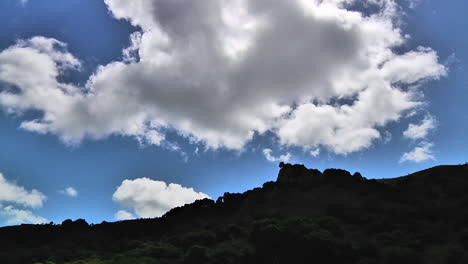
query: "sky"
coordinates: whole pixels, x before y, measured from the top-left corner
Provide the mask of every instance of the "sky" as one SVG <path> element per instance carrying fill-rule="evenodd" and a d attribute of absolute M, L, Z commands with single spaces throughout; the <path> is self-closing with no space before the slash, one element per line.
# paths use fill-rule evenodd
<path fill-rule="evenodd" d="M 227 192 L 242 192 L 276 179 L 279 162 L 302 163 L 311 169 L 342 168 L 369 178 L 397 177 L 440 164 L 461 164 L 468 161 L 468 74 L 468 37 L 466 33 L 468 4 L 465 0 L 442 1 L 428 0 L 301 0 L 287 1 L 265 0 L 66 0 L 5 0 L 0 2 L 0 172 L 0 226 L 27 223 L 59 223 L 66 219 L 84 218 L 91 223 L 161 216 L 171 208 L 205 198 L 215 199 Z"/>

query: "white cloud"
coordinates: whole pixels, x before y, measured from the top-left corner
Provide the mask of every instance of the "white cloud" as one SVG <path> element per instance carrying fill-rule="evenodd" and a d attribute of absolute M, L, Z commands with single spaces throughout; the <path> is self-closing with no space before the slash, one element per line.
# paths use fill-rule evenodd
<path fill-rule="evenodd" d="M 390 142 L 391 140 L 392 142 L 393 134 L 392 136 L 391 132 L 387 131 L 385 131 L 383 135 L 382 142 L 383 140 L 383 144 L 386 144 Z"/>
<path fill-rule="evenodd" d="M 78 191 L 72 187 L 68 187 L 63 190 L 58 191 L 62 194 L 72 197 L 77 197 L 78 195 Z"/>
<path fill-rule="evenodd" d="M 49 221 L 47 219 L 39 216 L 34 215 L 33 211 L 28 210 L 18 209 L 10 205 L 2 208 L 1 204 L 0 207 L 0 217 L 2 217 L 6 219 L 5 224 L 8 225 L 13 225 L 26 223 L 29 224 L 41 224 L 46 223 Z"/>
<path fill-rule="evenodd" d="M 42 207 L 46 199 L 46 196 L 40 192 L 34 189 L 30 191 L 27 190 L 23 187 L 17 185 L 9 181 L 0 173 L 0 203 L 14 203 L 22 206 L 34 208 L 38 208 Z"/>
<path fill-rule="evenodd" d="M 436 120 L 431 116 L 426 116 L 423 121 L 419 124 L 409 124 L 408 128 L 403 133 L 404 137 L 415 140 L 419 139 L 423 139 L 427 137 L 428 133 L 436 127 Z"/>
<path fill-rule="evenodd" d="M 406 0 L 408 3 L 409 8 L 413 9 L 418 7 L 423 1 L 424 0 Z"/>
<path fill-rule="evenodd" d="M 403 155 L 400 160 L 400 163 L 403 162 L 407 161 L 419 163 L 422 162 L 429 160 L 434 160 L 433 151 L 432 152 L 433 145 L 432 143 L 424 142 L 419 145 L 419 146 L 415 147 L 412 151 L 405 153 Z"/>
<path fill-rule="evenodd" d="M 32 132 L 57 134 L 67 144 L 76 144 L 85 138 L 100 139 L 113 134 L 136 137 L 140 142 L 162 146 L 165 139 L 164 131 L 173 130 L 195 142 L 203 143 L 209 148 L 243 149 L 256 133 L 261 134 L 270 131 L 280 138 L 279 142 L 284 145 L 300 146 L 307 150 L 323 147 L 337 154 L 345 154 L 369 148 L 381 135 L 377 129 L 392 121 L 397 121 L 407 112 L 421 105 L 418 89 L 402 89 L 409 85 L 413 86 L 423 80 L 437 79 L 446 74 L 446 68 L 439 63 L 436 51 L 424 47 L 396 54 L 397 48 L 403 47 L 407 38 L 399 26 L 396 4 L 393 0 L 369 1 L 378 11 L 370 15 L 345 9 L 350 0 L 307 1 L 241 0 L 220 1 L 164 0 L 105 0 L 111 13 L 117 18 L 125 19 L 142 30 L 131 36 L 132 45 L 123 51 L 124 59 L 99 67 L 83 88 L 61 82 L 59 77 L 65 70 L 79 69 L 80 62 L 66 51 L 66 45 L 54 39 L 36 38 L 20 42 L 0 53 L 0 80 L 11 85 L 0 91 L 0 106 L 15 114 L 34 109 L 44 114 L 37 119 L 24 121 L 21 127 Z"/>
<path fill-rule="evenodd" d="M 209 196 L 203 193 L 194 191 L 194 188 L 187 188 L 180 185 L 172 183 L 168 184 L 162 181 L 157 181 L 146 178 L 140 178 L 133 180 L 124 180 L 113 195 L 113 200 L 120 204 L 120 205 L 133 211 L 136 216 L 144 218 L 157 217 L 161 216 L 172 208 L 188 204 L 200 199 L 209 198 Z M 116 213 L 116 217 L 130 217 L 130 215 L 125 213 L 125 211 Z"/>
<path fill-rule="evenodd" d="M 31 210 L 18 209 L 17 206 L 36 209 L 42 207 L 46 199 L 46 196 L 40 192 L 34 189 L 30 191 L 27 190 L 23 187 L 9 181 L 0 173 L 0 217 L 5 220 L 4 224 L 11 225 L 25 223 L 39 224 L 47 222 L 47 219 L 35 215 Z"/>
<path fill-rule="evenodd" d="M 291 154 L 289 153 L 284 154 L 279 156 L 280 157 L 276 157 L 272 155 L 272 150 L 267 148 L 265 149 L 263 149 L 263 153 L 266 159 L 271 162 L 276 162 L 280 161 L 283 162 L 287 162 L 290 160 L 291 156 Z"/>
<path fill-rule="evenodd" d="M 315 157 L 319 156 L 320 152 L 320 150 L 321 149 L 318 148 L 314 149 L 310 151 L 310 155 L 313 157 Z"/>
<path fill-rule="evenodd" d="M 133 214 L 127 211 L 123 210 L 119 210 L 115 215 L 114 217 L 118 220 L 131 220 L 136 218 Z"/>

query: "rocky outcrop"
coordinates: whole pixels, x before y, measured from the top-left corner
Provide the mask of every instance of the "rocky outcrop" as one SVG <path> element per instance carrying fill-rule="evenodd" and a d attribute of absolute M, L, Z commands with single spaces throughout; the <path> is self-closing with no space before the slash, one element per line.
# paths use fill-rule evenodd
<path fill-rule="evenodd" d="M 360 182 L 366 179 L 358 172 L 354 173 L 352 176 L 350 172 L 340 169 L 327 169 L 322 173 L 316 169 L 310 169 L 306 168 L 303 164 L 293 164 L 285 163 L 281 162 L 279 165 L 280 169 L 277 180 L 278 183 L 297 184 L 317 183 L 322 181 L 339 183 L 343 184 L 355 182 Z"/>
<path fill-rule="evenodd" d="M 278 183 L 300 184 L 307 183 L 311 183 L 322 180 L 323 176 L 319 170 L 306 168 L 303 164 L 297 164 L 291 165 L 293 164 L 285 163 L 281 162 L 279 165 L 280 169 L 277 180 Z"/>

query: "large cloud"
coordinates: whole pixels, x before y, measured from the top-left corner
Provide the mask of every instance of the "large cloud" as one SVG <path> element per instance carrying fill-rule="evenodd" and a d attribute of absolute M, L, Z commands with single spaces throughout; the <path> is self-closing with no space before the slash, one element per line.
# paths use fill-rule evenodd
<path fill-rule="evenodd" d="M 30 191 L 27 190 L 23 187 L 9 181 L 0 173 L 0 218 L 4 220 L 6 224 L 10 225 L 14 224 L 29 223 L 38 224 L 47 222 L 47 219 L 36 215 L 30 210 L 22 209 L 18 209 L 17 206 L 35 209 L 42 207 L 46 199 L 46 196 L 40 192 L 34 189 Z"/>
<path fill-rule="evenodd" d="M 175 183 L 167 184 L 162 181 L 157 181 L 146 178 L 139 178 L 134 180 L 124 180 L 113 195 L 113 200 L 117 202 L 124 207 L 132 210 L 137 216 L 145 218 L 156 217 L 161 216 L 172 208 L 188 204 L 200 199 L 209 198 L 209 196 L 203 193 L 194 191 L 194 188 L 187 188 Z M 133 218 L 133 214 L 126 211 L 119 211 L 116 215 L 117 219 L 124 220 Z"/>
<path fill-rule="evenodd" d="M 0 53 L 0 79 L 11 86 L 0 91 L 0 105 L 12 112 L 20 112 L 33 109 L 44 113 L 40 118 L 23 122 L 22 128 L 36 132 L 57 134 L 67 143 L 77 143 L 86 137 L 97 139 L 116 134 L 136 137 L 141 142 L 159 145 L 165 140 L 164 131 L 173 129 L 193 142 L 201 142 L 211 148 L 242 149 L 255 133 L 262 134 L 269 130 L 277 135 L 281 144 L 301 147 L 311 150 L 321 146 L 341 155 L 367 148 L 380 136 L 379 129 L 389 122 L 399 120 L 404 112 L 419 106 L 419 92 L 416 84 L 426 79 L 436 79 L 446 74 L 444 66 L 439 64 L 436 52 L 426 47 L 399 53 L 407 37 L 398 26 L 398 8 L 393 0 L 369 1 L 365 4 L 373 13 L 351 10 L 353 0 L 291 1 L 261 0 L 254 1 L 238 0 L 135 0 L 104 0 L 115 18 L 127 20 L 142 30 L 131 36 L 132 45 L 123 51 L 124 59 L 99 67 L 83 88 L 59 82 L 62 71 L 79 67 L 79 61 L 66 51 L 66 45 L 54 39 L 37 38 L 21 42 Z"/>

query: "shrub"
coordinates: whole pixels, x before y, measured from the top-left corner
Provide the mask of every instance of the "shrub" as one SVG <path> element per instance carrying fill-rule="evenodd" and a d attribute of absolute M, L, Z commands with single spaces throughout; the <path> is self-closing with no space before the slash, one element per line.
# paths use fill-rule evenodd
<path fill-rule="evenodd" d="M 195 245 L 191 247 L 190 247 L 186 254 L 185 261 L 187 263 L 204 263 L 208 258 L 207 252 L 207 248 L 203 246 L 199 245 Z"/>
<path fill-rule="evenodd" d="M 188 247 L 197 244 L 205 246 L 211 245 L 215 243 L 217 239 L 216 235 L 214 232 L 206 230 L 202 230 L 200 231 L 190 232 L 183 237 L 182 242 L 183 246 Z"/>

